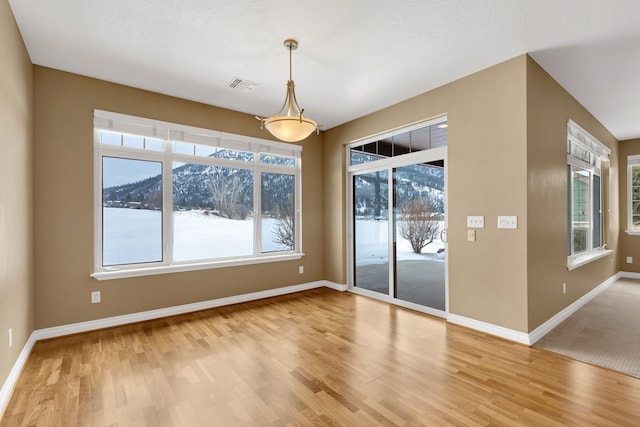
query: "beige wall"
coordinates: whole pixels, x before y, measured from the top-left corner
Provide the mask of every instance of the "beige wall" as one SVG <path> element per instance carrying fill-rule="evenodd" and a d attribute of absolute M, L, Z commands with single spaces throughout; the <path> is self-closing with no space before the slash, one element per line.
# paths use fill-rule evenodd
<path fill-rule="evenodd" d="M 34 70 L 35 110 L 34 145 L 34 185 L 35 279 L 35 325 L 37 329 L 253 292 L 324 279 L 322 152 L 321 136 L 314 135 L 303 142 L 303 250 L 306 254 L 301 260 L 103 281 L 88 277 L 93 270 L 93 214 L 94 204 L 93 175 L 93 109 L 99 109 L 251 136 L 267 138 L 268 132 L 259 129 L 259 122 L 252 116 L 37 66 Z M 90 304 L 90 291 L 102 291 L 102 303 Z M 305 265 L 305 274 L 298 274 L 298 265 Z"/>
<path fill-rule="evenodd" d="M 533 329 L 613 275 L 618 271 L 618 164 L 618 144 L 614 137 L 564 89 L 555 81 L 532 59 L 527 59 L 527 119 L 528 221 L 527 225 L 528 243 L 528 311 L 529 331 Z M 567 239 L 567 216 L 566 139 L 568 119 L 571 119 L 603 143 L 612 149 L 610 168 L 603 170 L 603 182 L 606 188 L 604 211 L 605 219 L 605 240 L 607 247 L 617 251 L 612 255 L 570 271 L 566 268 Z M 562 282 L 567 284 L 567 294 L 562 293 Z"/>
<path fill-rule="evenodd" d="M 624 232 L 628 228 L 627 207 L 628 200 L 627 195 L 627 155 L 640 155 L 640 139 L 621 141 L 619 145 L 619 188 L 620 200 L 619 204 L 620 240 L 620 254 L 618 268 L 620 271 L 640 273 L 640 236 L 634 235 L 629 235 Z M 626 257 L 633 257 L 633 263 L 630 264 L 626 263 Z"/>
<path fill-rule="evenodd" d="M 566 266 L 566 121 L 571 118 L 612 149 L 610 173 L 614 179 L 607 179 L 609 194 L 606 204 L 608 248 L 617 249 L 618 222 L 617 143 L 611 134 L 526 54 L 329 131 L 325 134 L 325 201 L 327 212 L 326 269 L 329 280 L 347 283 L 345 224 L 345 177 L 337 168 L 344 170 L 345 158 L 343 146 L 351 141 L 441 114 L 447 114 L 449 123 L 448 170 L 448 216 L 449 240 L 448 253 L 450 313 L 528 333 L 617 272 L 619 252 L 569 272 Z M 485 229 L 477 230 L 477 242 L 466 241 L 466 215 L 485 215 Z M 518 230 L 496 229 L 497 215 L 518 215 Z M 567 282 L 567 294 L 562 294 L 562 282 Z"/>
<path fill-rule="evenodd" d="M 31 196 L 32 130 L 33 101 L 32 90 L 32 66 L 7 1 L 1 0 L 0 5 L 0 130 L 2 134 L 0 141 L 0 345 L 0 388 L 3 384 L 33 329 L 32 282 L 32 200 Z M 7 335 L 10 327 L 13 332 L 13 346 L 9 349 Z"/>
<path fill-rule="evenodd" d="M 327 212 L 326 263 L 327 279 L 346 284 L 345 219 L 344 145 L 357 139 L 446 113 L 449 124 L 448 161 L 448 214 L 449 244 L 448 249 L 450 312 L 459 315 L 525 332 L 527 328 L 527 283 L 526 226 L 521 226 L 516 230 L 497 230 L 497 215 L 517 215 L 520 223 L 526 225 L 527 213 L 526 186 L 526 56 L 520 56 L 411 99 L 328 131 L 325 135 L 325 201 Z M 486 228 L 477 231 L 477 242 L 468 242 L 466 238 L 466 219 L 467 215 L 485 215 Z"/>

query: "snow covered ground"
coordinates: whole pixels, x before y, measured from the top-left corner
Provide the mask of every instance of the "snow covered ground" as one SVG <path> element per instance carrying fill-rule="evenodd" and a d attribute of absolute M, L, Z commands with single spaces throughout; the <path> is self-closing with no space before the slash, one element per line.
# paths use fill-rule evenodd
<path fill-rule="evenodd" d="M 182 261 L 241 256 L 249 256 L 253 254 L 253 238 L 254 222 L 252 218 L 244 220 L 234 220 L 213 215 L 205 215 L 200 211 L 176 211 L 174 215 L 174 261 Z M 265 217 L 262 221 L 262 252 L 270 252 L 288 249 L 273 241 L 272 232 L 277 224 L 277 220 Z"/>
<path fill-rule="evenodd" d="M 119 208 L 103 208 L 103 265 L 112 265 L 160 261 L 162 260 L 161 211 L 142 210 Z"/>
<path fill-rule="evenodd" d="M 253 219 L 233 220 L 212 215 L 206 215 L 201 211 L 176 211 L 174 215 L 174 262 L 253 255 Z M 105 208 L 103 212 L 104 234 L 104 265 L 110 265 L 162 261 L 162 230 L 161 226 L 162 216 L 160 211 L 117 208 Z M 275 219 L 267 218 L 262 221 L 263 232 L 262 245 L 264 253 L 286 249 L 274 242 L 271 235 L 277 223 Z"/>
<path fill-rule="evenodd" d="M 174 262 L 241 256 L 249 256 L 253 254 L 253 219 L 233 220 L 212 215 L 206 215 L 201 211 L 174 211 Z M 160 211 L 117 208 L 103 208 L 104 236 L 104 265 L 110 265 L 162 261 L 162 216 Z M 388 222 L 368 219 L 357 219 L 356 224 L 356 244 L 357 266 L 388 262 Z M 438 249 L 444 248 L 444 244 L 438 239 L 424 248 L 422 254 L 414 254 L 408 241 L 398 236 L 397 243 L 397 252 L 398 260 L 414 260 L 427 259 L 444 261 L 444 253 L 438 253 Z M 272 231 L 276 228 L 277 220 L 267 217 L 262 223 L 262 239 L 263 253 L 287 249 L 273 242 Z"/>
<path fill-rule="evenodd" d="M 356 266 L 375 264 L 379 264 L 388 262 L 389 251 L 388 244 L 389 240 L 388 235 L 388 221 L 381 221 L 369 219 L 357 219 L 355 228 L 356 240 Z M 397 235 L 396 242 L 396 254 L 398 260 L 420 260 L 427 259 L 440 261 L 444 262 L 444 252 L 438 253 L 438 249 L 444 249 L 444 243 L 438 238 L 428 245 L 422 250 L 422 254 L 417 254 L 413 252 L 409 241 Z M 442 222 L 439 227 L 442 229 Z"/>

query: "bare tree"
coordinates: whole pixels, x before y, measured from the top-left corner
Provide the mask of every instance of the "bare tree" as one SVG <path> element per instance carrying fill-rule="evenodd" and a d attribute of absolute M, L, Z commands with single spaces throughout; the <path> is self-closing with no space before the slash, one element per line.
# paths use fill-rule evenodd
<path fill-rule="evenodd" d="M 273 241 L 289 249 L 294 249 L 295 245 L 295 227 L 293 211 L 293 201 L 290 199 L 283 203 L 278 207 L 276 215 L 278 221 L 275 228 L 272 232 L 273 236 Z"/>
<path fill-rule="evenodd" d="M 208 187 L 211 193 L 216 209 L 218 209 L 221 215 L 225 215 L 229 218 L 234 219 L 242 219 L 247 218 L 241 203 L 242 199 L 242 180 L 236 175 L 229 177 L 223 177 L 211 178 L 208 183 Z"/>
<path fill-rule="evenodd" d="M 405 203 L 400 209 L 398 226 L 399 234 L 404 238 L 409 241 L 415 253 L 421 253 L 423 248 L 434 241 L 437 236 L 439 229 L 439 216 L 433 204 L 430 200 L 422 198 L 415 198 Z"/>

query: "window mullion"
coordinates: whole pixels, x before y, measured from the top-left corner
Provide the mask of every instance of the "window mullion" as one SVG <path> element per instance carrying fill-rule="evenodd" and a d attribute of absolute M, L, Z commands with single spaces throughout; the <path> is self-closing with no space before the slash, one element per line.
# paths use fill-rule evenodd
<path fill-rule="evenodd" d="M 259 162 L 258 155 L 256 155 L 254 159 L 253 171 L 254 175 L 254 186 L 253 190 L 254 198 L 253 208 L 254 228 L 254 256 L 260 256 L 262 252 L 262 203 L 261 199 L 262 185 L 262 178 L 261 169 L 258 162 Z"/>
<path fill-rule="evenodd" d="M 589 197 L 589 207 L 587 210 L 589 213 L 589 222 L 588 220 L 589 228 L 587 231 L 587 251 L 593 250 L 593 233 L 595 225 L 595 219 L 593 214 L 593 210 L 595 207 L 595 198 L 593 193 L 594 191 L 595 180 L 594 177 L 595 175 L 592 171 L 589 175 L 589 187 L 588 191 Z"/>
<path fill-rule="evenodd" d="M 163 160 L 163 172 L 162 176 L 163 198 L 163 262 L 170 265 L 173 261 L 173 243 L 174 229 L 173 224 L 174 220 L 173 215 L 173 147 L 170 141 L 167 140 Z"/>
<path fill-rule="evenodd" d="M 294 176 L 294 228 L 295 232 L 294 251 L 297 252 L 302 252 L 302 191 L 301 160 L 299 157 L 296 161 L 296 168 Z"/>
<path fill-rule="evenodd" d="M 627 232 L 638 232 L 635 226 L 634 219 L 634 204 L 640 201 L 635 199 L 634 176 L 639 167 L 638 162 L 640 156 L 636 155 L 628 156 L 627 187 Z"/>
<path fill-rule="evenodd" d="M 102 205 L 103 201 L 103 193 L 102 189 L 103 185 L 102 178 L 102 157 L 100 141 L 100 132 L 96 129 L 94 129 L 94 228 L 94 265 L 96 269 L 102 265 L 103 253 L 103 209 Z"/>
<path fill-rule="evenodd" d="M 569 183 L 570 201 L 570 213 L 569 218 L 570 238 L 571 246 L 570 251 L 570 255 L 575 255 L 574 232 L 575 234 L 574 225 L 574 209 L 573 209 L 575 201 L 574 200 L 574 184 L 573 180 L 574 166 L 570 165 Z"/>

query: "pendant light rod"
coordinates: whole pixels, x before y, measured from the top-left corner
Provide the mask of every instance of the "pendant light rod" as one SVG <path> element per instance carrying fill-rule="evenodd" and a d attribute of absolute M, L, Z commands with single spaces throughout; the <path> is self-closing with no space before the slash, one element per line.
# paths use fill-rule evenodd
<path fill-rule="evenodd" d="M 289 72 L 290 70 L 289 76 L 289 80 L 293 80 L 292 77 L 292 51 L 297 49 L 298 47 L 298 42 L 292 39 L 288 39 L 282 44 L 289 49 Z"/>

